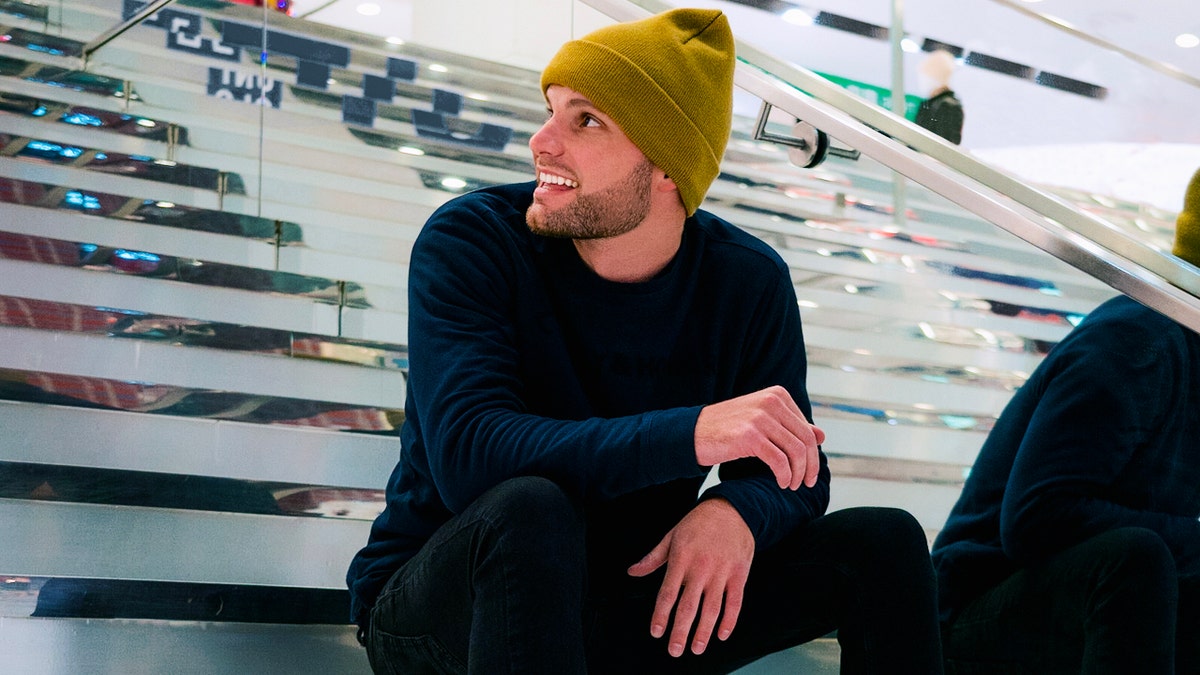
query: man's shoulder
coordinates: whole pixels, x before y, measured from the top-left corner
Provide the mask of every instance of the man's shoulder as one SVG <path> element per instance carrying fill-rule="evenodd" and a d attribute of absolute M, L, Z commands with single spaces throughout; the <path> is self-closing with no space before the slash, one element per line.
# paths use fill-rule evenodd
<path fill-rule="evenodd" d="M 452 214 L 458 216 L 470 214 L 476 217 L 509 220 L 518 215 L 523 221 L 524 214 L 532 201 L 534 182 L 526 182 L 485 187 L 454 197 L 436 209 L 430 219 L 431 223 Z"/>
<path fill-rule="evenodd" d="M 525 213 L 532 200 L 534 182 L 528 182 L 485 187 L 454 197 L 437 208 L 426 221 L 418 241 L 449 236 L 454 239 L 490 241 L 500 237 L 507 239 L 520 238 L 527 235 L 528 231 L 524 224 Z"/>
<path fill-rule="evenodd" d="M 1172 332 L 1181 327 L 1175 321 L 1129 297 L 1122 295 L 1118 295 L 1102 303 L 1089 313 L 1080 326 L 1094 329 L 1102 327 L 1110 330 L 1118 328 L 1149 337 L 1164 332 Z"/>
<path fill-rule="evenodd" d="M 1200 344 L 1200 336 L 1159 312 L 1123 295 L 1119 295 L 1104 302 L 1092 311 L 1064 342 L 1073 342 L 1080 346 L 1105 349 L 1130 355 L 1140 353 L 1154 355 L 1165 349 L 1182 346 L 1189 341 Z"/>
<path fill-rule="evenodd" d="M 708 253 L 718 256 L 721 261 L 730 264 L 738 263 L 757 266 L 768 263 L 784 271 L 787 266 L 777 251 L 761 239 L 739 227 L 703 209 L 698 209 L 693 217 L 693 223 L 701 236 Z"/>

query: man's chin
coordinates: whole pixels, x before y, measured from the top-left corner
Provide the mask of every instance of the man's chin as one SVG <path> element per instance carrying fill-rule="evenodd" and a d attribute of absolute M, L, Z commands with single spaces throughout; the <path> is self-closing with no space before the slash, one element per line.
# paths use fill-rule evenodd
<path fill-rule="evenodd" d="M 532 233 L 546 237 L 563 238 L 568 235 L 554 226 L 552 217 L 544 206 L 535 201 L 527 210 L 526 215 L 526 220 L 527 226 Z"/>

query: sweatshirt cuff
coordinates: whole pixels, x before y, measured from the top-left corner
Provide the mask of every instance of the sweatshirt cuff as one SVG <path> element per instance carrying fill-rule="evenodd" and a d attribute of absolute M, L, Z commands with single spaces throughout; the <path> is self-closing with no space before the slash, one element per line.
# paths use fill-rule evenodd
<path fill-rule="evenodd" d="M 702 406 L 657 411 L 645 414 L 639 453 L 646 478 L 655 483 L 704 474 L 709 470 L 696 462 L 695 447 L 695 426 Z"/>

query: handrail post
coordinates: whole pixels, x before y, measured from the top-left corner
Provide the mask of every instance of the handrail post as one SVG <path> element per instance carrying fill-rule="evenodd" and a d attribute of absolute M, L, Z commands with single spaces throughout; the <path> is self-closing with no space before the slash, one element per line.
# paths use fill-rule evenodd
<path fill-rule="evenodd" d="M 137 25 L 175 0 L 151 0 L 150 2 L 128 19 L 114 26 L 83 46 L 81 56 L 83 63 L 83 67 L 86 71 L 89 58 L 95 52 L 133 27 Z"/>

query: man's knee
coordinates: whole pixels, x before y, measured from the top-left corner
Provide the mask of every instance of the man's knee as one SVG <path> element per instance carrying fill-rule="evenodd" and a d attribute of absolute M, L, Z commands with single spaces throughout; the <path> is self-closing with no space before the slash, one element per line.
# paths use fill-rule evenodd
<path fill-rule="evenodd" d="M 1083 544 L 1081 553 L 1097 561 L 1101 583 L 1114 579 L 1124 586 L 1132 584 L 1140 588 L 1139 592 L 1168 591 L 1177 586 L 1177 574 L 1173 555 L 1162 538 L 1152 530 L 1138 527 L 1125 527 L 1108 531 L 1092 538 Z"/>
<path fill-rule="evenodd" d="M 538 545 L 539 541 L 550 547 L 569 549 L 576 546 L 582 550 L 583 522 L 578 506 L 558 484 L 546 478 L 531 476 L 508 479 L 494 487 L 480 497 L 477 503 L 482 517 L 497 534 L 505 538 L 522 540 L 522 547 Z"/>
<path fill-rule="evenodd" d="M 882 557 L 887 558 L 910 553 L 920 558 L 928 558 L 928 541 L 924 530 L 918 521 L 908 512 L 901 509 L 886 507 L 858 507 L 835 512 L 829 516 L 840 516 L 846 518 L 850 529 L 855 535 L 856 546 L 864 556 L 871 558 Z"/>

